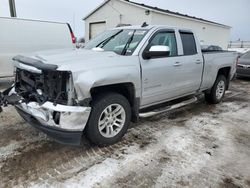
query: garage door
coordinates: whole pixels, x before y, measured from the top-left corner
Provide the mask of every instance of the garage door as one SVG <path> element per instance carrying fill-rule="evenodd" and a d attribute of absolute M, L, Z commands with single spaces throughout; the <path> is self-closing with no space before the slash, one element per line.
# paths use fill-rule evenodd
<path fill-rule="evenodd" d="M 94 37 L 102 32 L 106 30 L 106 22 L 97 22 L 95 23 L 90 23 L 90 39 Z"/>

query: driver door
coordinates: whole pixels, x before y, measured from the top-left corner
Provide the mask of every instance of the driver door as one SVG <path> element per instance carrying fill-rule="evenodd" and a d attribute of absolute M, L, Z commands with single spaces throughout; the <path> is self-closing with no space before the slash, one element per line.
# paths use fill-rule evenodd
<path fill-rule="evenodd" d="M 145 107 L 154 104 L 160 103 L 172 98 L 179 94 L 177 94 L 175 79 L 176 75 L 176 71 L 179 67 L 179 61 L 177 44 L 176 35 L 174 30 L 160 30 L 155 33 L 151 38 L 148 43 L 148 44 L 140 58 L 141 62 L 142 70 L 142 106 Z M 164 46 L 169 48 L 170 52 L 166 53 L 166 55 L 162 55 L 158 57 L 145 58 L 143 54 L 147 53 L 151 49 L 156 46 L 161 47 L 159 46 Z"/>

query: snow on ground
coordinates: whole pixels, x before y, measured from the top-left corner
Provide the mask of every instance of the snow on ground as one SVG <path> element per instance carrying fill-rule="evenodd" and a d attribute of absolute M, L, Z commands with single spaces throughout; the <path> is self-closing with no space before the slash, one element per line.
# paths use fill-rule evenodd
<path fill-rule="evenodd" d="M 250 105 L 250 81 L 234 81 L 231 91 L 227 95 L 223 103 L 216 105 L 208 105 L 202 100 L 197 103 L 168 114 L 163 114 L 152 118 L 142 119 L 139 123 L 132 125 L 122 142 L 110 147 L 100 148 L 91 146 L 85 141 L 81 147 L 70 147 L 57 144 L 23 122 L 11 109 L 0 116 L 0 187 L 58 187 L 62 188 L 102 187 L 187 187 L 250 187 Z M 18 134 L 17 138 L 11 134 Z"/>
<path fill-rule="evenodd" d="M 127 155 L 120 159 L 116 159 L 108 158 L 100 164 L 95 165 L 87 170 L 72 177 L 64 182 L 57 182 L 53 181 L 46 184 L 57 187 L 132 187 L 135 185 L 143 187 L 153 186 L 157 187 L 176 186 L 176 182 L 181 185 L 187 185 L 193 187 L 207 186 L 207 178 L 211 177 L 210 181 L 214 181 L 219 184 L 219 178 L 216 182 L 213 178 L 214 169 L 218 168 L 218 166 L 225 165 L 233 159 L 223 155 L 223 153 L 228 153 L 235 154 L 237 150 L 232 142 L 227 138 L 228 130 L 224 127 L 220 125 L 225 122 L 220 117 L 226 118 L 231 117 L 245 116 L 250 110 L 249 108 L 241 109 L 242 107 L 234 103 L 226 103 L 221 106 L 217 106 L 219 110 L 224 109 L 225 105 L 229 111 L 219 115 L 218 119 L 213 117 L 214 115 L 210 113 L 203 113 L 186 121 L 184 127 L 175 127 L 154 133 L 157 140 L 157 142 L 148 146 L 146 150 L 140 150 L 138 145 L 129 147 L 126 151 Z M 198 137 L 214 140 L 218 139 L 218 145 L 214 143 L 212 146 L 208 141 L 202 142 Z M 222 151 L 222 156 L 214 150 L 220 145 Z M 212 160 L 213 154 L 222 159 L 218 161 Z M 248 175 L 250 170 L 246 165 L 246 169 L 241 169 Z M 247 162 L 248 157 L 241 154 L 243 161 Z M 244 120 L 250 122 L 250 117 Z M 235 155 L 235 160 L 240 156 Z M 239 113 L 234 113 L 236 109 Z M 222 143 L 228 141 L 226 145 Z M 207 143 L 210 146 L 207 149 Z M 138 176 L 140 181 L 136 180 Z M 237 126 L 236 122 L 233 126 Z M 129 176 L 132 172 L 133 176 Z M 199 182 L 197 185 L 197 178 Z M 228 126 L 226 120 L 226 126 Z M 215 173 L 221 173 L 220 171 Z"/>

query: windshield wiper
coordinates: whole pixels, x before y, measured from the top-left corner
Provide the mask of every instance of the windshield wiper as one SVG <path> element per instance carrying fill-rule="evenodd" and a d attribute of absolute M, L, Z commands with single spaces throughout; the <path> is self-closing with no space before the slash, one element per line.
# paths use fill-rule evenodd
<path fill-rule="evenodd" d="M 124 31 L 122 30 L 120 30 L 120 31 L 111 36 L 98 44 L 96 47 L 96 48 L 100 46 L 101 45 L 100 49 L 101 48 L 102 48 L 111 40 L 122 32 Z"/>
<path fill-rule="evenodd" d="M 133 41 L 136 30 L 134 30 L 131 37 L 128 39 L 128 41 L 125 46 L 123 50 L 122 51 L 121 55 L 126 55 L 128 49 L 132 41 Z"/>

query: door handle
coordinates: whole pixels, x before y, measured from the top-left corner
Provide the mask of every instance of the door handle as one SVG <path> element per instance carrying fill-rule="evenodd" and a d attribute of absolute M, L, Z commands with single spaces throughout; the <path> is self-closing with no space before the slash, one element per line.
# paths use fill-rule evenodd
<path fill-rule="evenodd" d="M 197 61 L 196 59 L 196 64 L 201 64 L 202 62 L 202 61 L 198 59 Z"/>
<path fill-rule="evenodd" d="M 144 84 L 148 84 L 148 79 L 146 79 L 148 78 L 144 79 Z"/>
<path fill-rule="evenodd" d="M 178 62 L 175 62 L 174 65 L 176 67 L 182 66 L 182 63 Z"/>

